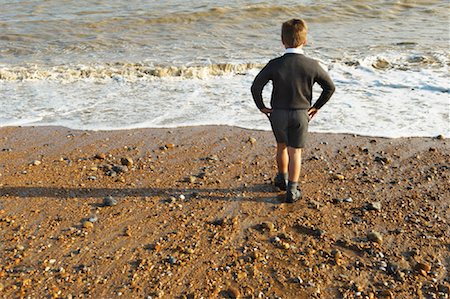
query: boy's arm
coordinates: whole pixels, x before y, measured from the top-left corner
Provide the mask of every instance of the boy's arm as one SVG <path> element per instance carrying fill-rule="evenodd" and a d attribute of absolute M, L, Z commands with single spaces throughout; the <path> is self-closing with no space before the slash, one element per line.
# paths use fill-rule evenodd
<path fill-rule="evenodd" d="M 262 93 L 265 85 L 269 82 L 270 78 L 268 69 L 268 65 L 266 65 L 255 78 L 251 87 L 251 91 L 253 99 L 256 105 L 259 109 L 262 112 L 266 114 L 271 112 L 269 108 L 266 107 L 263 101 Z"/>
<path fill-rule="evenodd" d="M 318 74 L 315 81 L 321 86 L 322 90 L 322 92 L 320 96 L 317 100 L 312 107 L 313 108 L 317 111 L 313 111 L 313 115 L 311 116 L 310 114 L 310 117 L 314 116 L 321 107 L 330 99 L 333 94 L 335 90 L 335 86 L 332 80 L 326 71 L 318 64 L 317 63 L 318 70 Z"/>

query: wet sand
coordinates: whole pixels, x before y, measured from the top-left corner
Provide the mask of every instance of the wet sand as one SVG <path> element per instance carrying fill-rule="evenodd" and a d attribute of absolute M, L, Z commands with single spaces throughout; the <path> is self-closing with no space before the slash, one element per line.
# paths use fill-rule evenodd
<path fill-rule="evenodd" d="M 308 146 L 304 151 L 301 184 L 303 199 L 293 204 L 283 203 L 283 193 L 271 185 L 276 171 L 274 160 L 275 147 L 272 133 L 222 126 L 168 129 L 146 129 L 119 131 L 80 131 L 57 127 L 0 127 L 0 298 L 329 298 L 449 298 L 450 242 L 450 146 L 448 140 L 441 138 L 377 138 L 340 134 L 311 134 Z"/>

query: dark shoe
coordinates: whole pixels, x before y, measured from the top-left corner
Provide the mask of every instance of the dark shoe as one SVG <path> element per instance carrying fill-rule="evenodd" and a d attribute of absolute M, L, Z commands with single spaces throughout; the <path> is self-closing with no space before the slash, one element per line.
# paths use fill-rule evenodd
<path fill-rule="evenodd" d="M 286 180 L 278 175 L 277 175 L 274 180 L 274 185 L 280 189 L 280 190 L 284 191 L 286 190 L 286 186 L 287 184 Z"/>
<path fill-rule="evenodd" d="M 288 191 L 287 190 L 286 197 L 286 202 L 289 203 L 293 203 L 301 199 L 302 195 L 300 190 L 296 189 Z"/>

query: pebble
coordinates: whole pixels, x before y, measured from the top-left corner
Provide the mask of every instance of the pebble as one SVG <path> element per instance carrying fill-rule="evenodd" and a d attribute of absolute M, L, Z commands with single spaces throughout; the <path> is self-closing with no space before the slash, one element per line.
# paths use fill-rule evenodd
<path fill-rule="evenodd" d="M 316 210 L 320 209 L 321 205 L 321 203 L 317 201 L 314 200 L 310 200 L 308 203 L 308 207 L 312 209 L 318 209 Z"/>
<path fill-rule="evenodd" d="M 381 202 L 377 202 L 379 201 L 375 202 L 372 202 L 368 204 L 367 209 L 370 210 L 381 211 L 382 205 L 381 207 Z"/>
<path fill-rule="evenodd" d="M 167 259 L 170 264 L 173 265 L 177 263 L 177 261 L 175 257 L 171 256 L 170 255 Z"/>
<path fill-rule="evenodd" d="M 22 251 L 26 248 L 22 245 L 17 245 L 16 248 L 16 250 L 21 251 Z"/>
<path fill-rule="evenodd" d="M 436 136 L 436 139 L 440 140 L 444 140 L 445 139 L 444 135 L 440 134 L 441 135 Z"/>
<path fill-rule="evenodd" d="M 92 222 L 88 221 L 84 221 L 83 224 L 83 228 L 90 229 L 94 227 L 92 226 L 94 226 Z"/>
<path fill-rule="evenodd" d="M 97 153 L 99 154 L 96 154 L 94 158 L 101 160 L 107 159 L 106 158 L 106 154 L 102 153 Z"/>
<path fill-rule="evenodd" d="M 340 181 L 345 180 L 345 176 L 341 174 L 335 174 L 333 177 L 334 180 L 342 180 Z"/>
<path fill-rule="evenodd" d="M 383 238 L 381 234 L 382 233 L 380 233 L 376 231 L 372 231 L 367 234 L 367 236 L 368 240 L 376 243 L 381 244 L 383 242 Z"/>
<path fill-rule="evenodd" d="M 32 165 L 37 166 L 42 164 L 42 162 L 38 160 L 34 160 L 32 163 Z"/>
<path fill-rule="evenodd" d="M 431 269 L 431 265 L 425 262 L 419 262 L 415 265 L 415 269 L 418 271 L 422 271 L 429 272 Z"/>
<path fill-rule="evenodd" d="M 265 229 L 266 229 L 272 232 L 273 231 L 275 231 L 275 225 L 271 222 L 263 222 L 261 225 L 262 228 Z"/>
<path fill-rule="evenodd" d="M 132 159 L 133 158 L 128 157 L 124 157 L 122 158 L 121 159 L 121 164 L 128 167 L 131 167 L 134 163 Z"/>
<path fill-rule="evenodd" d="M 251 136 L 248 140 L 249 143 L 254 144 L 258 141 L 254 138 L 252 137 Z"/>
<path fill-rule="evenodd" d="M 117 173 L 123 173 L 128 172 L 128 166 L 122 165 L 115 165 L 112 167 L 112 171 L 113 171 Z"/>
<path fill-rule="evenodd" d="M 350 197 L 348 198 L 343 199 L 343 202 L 350 203 L 354 202 L 352 201 L 354 200 Z"/>
<path fill-rule="evenodd" d="M 113 206 L 117 205 L 117 200 L 115 200 L 112 196 L 108 196 L 103 199 L 103 206 Z"/>
<path fill-rule="evenodd" d="M 379 293 L 379 294 L 381 298 L 394 298 L 392 292 L 388 290 L 384 290 Z"/>
<path fill-rule="evenodd" d="M 1 292 L 4 290 L 4 286 L 1 282 L 0 284 L 0 292 Z"/>
<path fill-rule="evenodd" d="M 239 298 L 240 298 L 240 293 L 238 289 L 236 287 L 230 286 L 227 291 L 229 296 L 234 299 Z"/>
<path fill-rule="evenodd" d="M 189 183 L 195 183 L 196 181 L 196 177 L 194 176 L 190 176 L 186 178 L 185 181 Z"/>

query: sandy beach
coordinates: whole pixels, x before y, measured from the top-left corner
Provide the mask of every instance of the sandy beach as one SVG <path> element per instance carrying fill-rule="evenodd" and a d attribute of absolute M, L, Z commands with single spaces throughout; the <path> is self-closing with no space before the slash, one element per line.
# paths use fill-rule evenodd
<path fill-rule="evenodd" d="M 283 194 L 271 185 L 276 171 L 274 156 L 275 148 L 272 133 L 224 126 L 207 126 L 170 129 L 144 129 L 117 131 L 80 131 L 59 127 L 0 127 L 0 298 L 409 298 L 449 298 L 450 240 L 450 144 L 446 138 L 377 138 L 340 134 L 311 134 L 308 146 L 304 151 L 301 184 L 303 199 L 294 204 L 283 203 Z"/>

